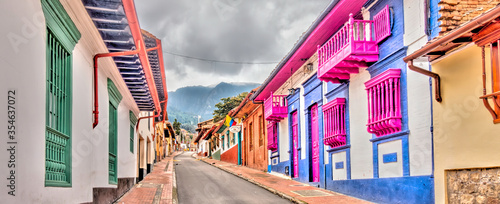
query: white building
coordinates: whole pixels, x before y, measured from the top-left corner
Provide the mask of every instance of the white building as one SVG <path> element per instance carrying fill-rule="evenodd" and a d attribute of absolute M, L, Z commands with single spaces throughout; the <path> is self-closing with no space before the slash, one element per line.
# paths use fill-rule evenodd
<path fill-rule="evenodd" d="M 155 54 L 144 52 L 149 45 L 142 37 L 132 0 L 111 2 L 95 0 L 72 1 L 68 0 L 21 0 L 3 2 L 0 14 L 2 20 L 0 59 L 2 63 L 0 99 L 4 105 L 0 112 L 2 116 L 12 115 L 0 120 L 4 124 L 10 123 L 10 127 L 2 125 L 0 130 L 13 137 L 1 137 L 0 141 L 6 149 L 12 146 L 12 154 L 1 154 L 0 163 L 8 164 L 10 159 L 13 165 L 0 165 L 1 176 L 13 178 L 2 183 L 2 203 L 63 203 L 110 202 L 134 184 L 139 174 L 137 162 L 147 158 L 145 154 L 138 154 L 138 149 L 142 151 L 151 139 L 151 135 L 143 126 L 149 123 L 145 120 L 141 121 L 140 137 L 136 137 L 135 126 L 141 111 L 161 112 L 160 101 L 165 100 L 165 78 L 161 74 L 163 67 L 150 65 L 148 58 Z M 94 56 L 99 53 L 120 52 L 139 49 L 134 55 L 118 57 L 103 57 L 98 59 L 97 86 L 94 92 Z M 10 104 L 10 112 L 4 107 Z"/>

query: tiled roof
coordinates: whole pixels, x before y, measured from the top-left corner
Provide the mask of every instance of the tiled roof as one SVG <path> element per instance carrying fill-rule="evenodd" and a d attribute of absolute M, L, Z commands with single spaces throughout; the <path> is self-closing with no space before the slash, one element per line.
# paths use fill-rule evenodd
<path fill-rule="evenodd" d="M 150 65 L 152 70 L 155 83 L 157 89 L 158 95 L 160 101 L 164 101 L 166 99 L 166 95 L 164 95 L 169 93 L 164 93 L 164 86 L 161 72 L 164 67 L 161 67 L 160 62 L 160 56 L 158 50 L 153 50 L 148 52 L 147 51 Z M 142 35 L 145 43 L 146 49 L 154 48 L 158 46 L 157 42 L 158 38 L 150 33 L 144 30 L 142 30 Z M 164 117 L 161 114 L 160 118 Z M 164 107 L 165 106 L 160 107 L 163 109 Z"/>
<path fill-rule="evenodd" d="M 135 50 L 136 46 L 129 25 L 128 21 L 123 8 L 123 4 L 121 0 L 81 0 L 100 34 L 109 52 L 118 52 Z M 155 110 L 154 101 L 149 89 L 144 71 L 138 55 L 135 55 L 112 57 L 120 73 L 140 110 L 143 111 L 151 111 Z M 163 88 L 156 83 L 158 91 L 158 93 L 163 93 Z"/>
<path fill-rule="evenodd" d="M 442 0 L 437 4 L 440 8 L 439 12 L 440 30 L 440 35 L 446 33 L 471 20 L 492 8 L 499 4 L 500 0 Z"/>

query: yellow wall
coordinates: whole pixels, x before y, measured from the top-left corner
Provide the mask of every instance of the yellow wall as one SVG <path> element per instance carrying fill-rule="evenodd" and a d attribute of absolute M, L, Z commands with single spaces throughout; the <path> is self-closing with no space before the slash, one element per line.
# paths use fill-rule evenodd
<path fill-rule="evenodd" d="M 432 70 L 441 76 L 443 102 L 439 103 L 433 100 L 434 110 L 434 138 L 435 170 L 435 193 L 436 203 L 445 203 L 446 197 L 445 188 L 445 170 L 450 169 L 456 169 L 500 166 L 500 124 L 493 124 L 491 116 L 479 98 L 482 94 L 481 48 L 473 45 L 448 56 L 442 60 L 437 62 L 432 65 Z M 487 69 L 487 79 L 491 79 L 491 73 L 489 70 L 489 53 L 487 49 L 486 55 Z M 491 86 L 489 81 L 487 87 L 487 93 L 491 93 Z"/>

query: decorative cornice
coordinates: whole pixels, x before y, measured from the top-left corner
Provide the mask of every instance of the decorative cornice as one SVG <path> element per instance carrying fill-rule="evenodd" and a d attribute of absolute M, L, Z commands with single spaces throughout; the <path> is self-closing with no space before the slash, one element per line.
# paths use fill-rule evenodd
<path fill-rule="evenodd" d="M 42 9 L 44 13 L 45 18 L 47 27 L 49 28 L 54 35 L 56 35 L 59 40 L 63 46 L 69 52 L 71 52 L 78 41 L 81 37 L 80 33 L 76 26 L 71 19 L 64 8 L 58 0 L 42 0 Z"/>
<path fill-rule="evenodd" d="M 113 82 L 109 77 L 108 79 L 108 90 L 109 100 L 113 105 L 117 107 L 120 102 L 122 98 L 122 96 Z"/>

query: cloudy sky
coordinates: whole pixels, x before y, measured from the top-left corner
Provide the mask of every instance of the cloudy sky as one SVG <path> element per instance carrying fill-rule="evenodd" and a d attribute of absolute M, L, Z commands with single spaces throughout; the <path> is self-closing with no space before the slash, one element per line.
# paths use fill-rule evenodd
<path fill-rule="evenodd" d="M 141 0 L 135 2 L 141 27 L 161 39 L 163 48 L 168 90 L 172 91 L 184 86 L 201 85 L 212 85 L 221 82 L 253 82 L 262 83 L 277 64 L 291 49 L 293 45 L 327 6 L 330 0 Z"/>

